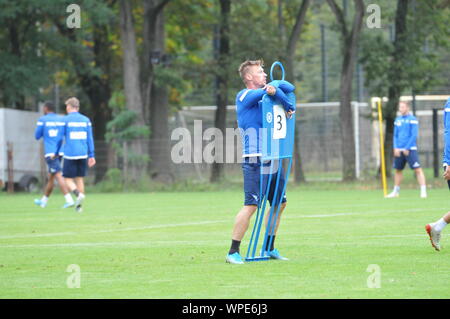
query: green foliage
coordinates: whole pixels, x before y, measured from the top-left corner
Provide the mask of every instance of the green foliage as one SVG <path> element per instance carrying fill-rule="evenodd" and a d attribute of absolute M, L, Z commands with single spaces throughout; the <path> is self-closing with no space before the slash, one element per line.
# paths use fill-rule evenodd
<path fill-rule="evenodd" d="M 124 186 L 121 169 L 116 168 L 112 168 L 107 171 L 103 180 L 96 184 L 95 189 L 99 191 L 104 193 L 119 192 L 123 191 L 123 184 Z"/>
<path fill-rule="evenodd" d="M 386 30 L 366 30 L 365 35 L 362 40 L 361 60 L 366 72 L 366 84 L 370 92 L 374 95 L 387 95 L 387 90 L 391 86 L 390 79 L 395 79 L 395 84 L 399 86 L 404 90 L 411 89 L 418 91 L 424 91 L 439 84 L 443 80 L 448 81 L 442 76 L 441 49 L 450 47 L 450 33 L 448 26 L 450 22 L 449 15 L 449 7 L 443 8 L 439 6 L 443 1 L 425 0 L 415 2 L 416 8 L 411 2 L 408 8 L 406 37 L 400 44 L 404 53 L 401 59 L 394 64 L 393 59 L 394 45 L 389 36 L 389 27 L 395 24 L 395 9 L 392 2 L 382 8 L 391 11 L 383 22 Z M 389 75 L 395 71 L 395 77 Z"/>
<path fill-rule="evenodd" d="M 132 151 L 129 146 L 134 140 L 148 138 L 150 134 L 150 130 L 148 126 L 135 125 L 137 114 L 130 110 L 121 110 L 111 121 L 107 123 L 107 133 L 104 135 L 108 143 L 109 142 L 119 157 L 126 158 L 129 163 L 134 164 L 141 164 L 148 163 L 150 157 L 146 154 L 138 154 Z"/>
<path fill-rule="evenodd" d="M 74 30 L 66 28 L 66 20 L 69 15 L 66 11 L 67 6 L 74 2 L 69 0 L 39 0 L 17 1 L 0 0 L 0 60 L 2 64 L 0 71 L 1 103 L 8 108 L 15 104 L 19 108 L 25 108 L 24 101 L 26 97 L 35 97 L 40 100 L 44 100 L 50 97 L 47 93 L 55 80 L 57 72 L 68 71 L 67 82 L 59 83 L 62 95 L 67 91 L 67 95 L 73 95 L 78 89 L 80 78 L 76 76 L 77 72 L 89 72 L 100 77 L 104 74 L 95 64 L 88 62 L 89 68 L 85 67 L 83 63 L 78 63 L 74 66 L 69 56 L 75 55 L 79 61 L 92 61 L 92 49 L 93 43 L 92 33 L 94 25 L 98 26 L 107 24 L 114 20 L 114 16 L 110 6 L 111 1 L 81 0 L 76 2 L 81 8 L 81 28 Z M 65 37 L 58 31 L 57 24 L 61 27 L 59 31 L 65 32 Z"/>
<path fill-rule="evenodd" d="M 107 125 L 108 134 L 107 132 L 106 137 L 107 142 L 115 142 L 131 141 L 138 138 L 147 138 L 151 132 L 147 126 L 140 126 L 134 125 L 137 118 L 137 114 L 130 110 L 124 110 L 117 114 Z"/>

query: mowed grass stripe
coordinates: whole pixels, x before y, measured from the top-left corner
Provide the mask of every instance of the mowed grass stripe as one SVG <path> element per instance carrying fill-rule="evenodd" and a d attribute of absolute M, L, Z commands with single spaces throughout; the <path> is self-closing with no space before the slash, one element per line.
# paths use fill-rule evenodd
<path fill-rule="evenodd" d="M 0 298 L 448 298 L 450 279 L 447 268 L 450 251 L 445 250 L 449 238 L 444 234 L 441 252 L 434 252 L 423 228 L 426 223 L 437 220 L 449 207 L 448 190 L 429 190 L 429 198 L 420 200 L 418 190 L 403 190 L 400 199 L 384 200 L 379 191 L 319 191 L 294 188 L 288 192 L 288 206 L 275 245 L 290 259 L 289 263 L 273 261 L 247 264 L 240 266 L 225 264 L 224 259 L 230 243 L 231 231 L 235 216 L 242 204 L 241 191 L 134 194 L 88 194 L 85 210 L 82 214 L 61 210 L 62 198 L 53 197 L 47 209 L 41 209 L 32 205 L 33 196 L 25 194 L 10 196 L 0 194 Z M 81 289 L 70 289 L 66 287 L 67 267 L 72 263 L 81 267 Z M 367 288 L 368 264 L 380 265 L 382 287 L 378 289 Z M 241 251 L 246 252 L 249 232 L 242 245 Z M 14 238 L 23 234 L 31 237 Z"/>

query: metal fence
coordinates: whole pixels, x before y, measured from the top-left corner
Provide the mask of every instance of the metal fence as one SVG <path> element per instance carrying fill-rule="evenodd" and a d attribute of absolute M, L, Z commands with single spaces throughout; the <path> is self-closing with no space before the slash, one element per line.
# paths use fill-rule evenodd
<path fill-rule="evenodd" d="M 212 143 L 207 134 L 208 130 L 214 127 L 215 107 L 185 107 L 169 119 L 169 139 L 162 139 L 153 144 L 148 140 L 140 141 L 147 146 L 151 154 L 157 154 L 165 158 L 174 180 L 208 181 L 210 176 L 212 164 L 204 159 L 204 153 Z M 304 173 L 307 180 L 340 180 L 342 176 L 341 138 L 338 112 L 340 103 L 309 103 L 297 105 L 296 119 L 299 131 L 298 141 Z M 376 175 L 380 163 L 378 126 L 371 106 L 367 103 L 353 103 L 357 176 L 363 178 Z M 438 148 L 439 164 L 441 158 L 443 143 L 443 123 L 442 100 L 434 101 L 418 100 L 415 112 L 419 122 L 418 146 L 422 167 L 432 168 L 435 153 L 433 147 L 433 131 L 432 108 L 439 108 L 437 123 Z M 36 145 L 42 142 L 35 142 L 33 135 L 18 141 L 11 141 L 13 145 L 13 169 L 34 173 L 40 181 L 46 174 L 46 166 L 41 155 L 41 161 L 23 161 L 27 158 L 31 160 L 30 151 L 36 152 Z M 95 175 L 113 168 L 125 170 L 127 161 L 122 157 L 105 141 L 95 141 L 97 166 L 89 170 L 88 182 L 93 182 Z M 229 179 L 241 180 L 242 147 L 239 134 L 235 134 L 228 138 L 223 158 L 233 158 L 233 162 L 224 164 L 225 176 Z M 184 139 L 189 139 L 188 162 L 178 162 L 173 159 L 173 152 L 183 139 L 174 134 L 180 128 L 189 133 Z M 229 105 L 227 116 L 227 128 L 237 133 L 237 125 L 235 107 Z M 2 152 L 6 157 L 6 148 L 2 148 Z M 5 182 L 7 172 L 3 172 Z"/>

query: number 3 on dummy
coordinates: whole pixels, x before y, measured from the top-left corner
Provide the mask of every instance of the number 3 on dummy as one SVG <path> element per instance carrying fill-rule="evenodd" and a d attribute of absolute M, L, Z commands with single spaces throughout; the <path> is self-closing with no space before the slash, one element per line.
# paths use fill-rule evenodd
<path fill-rule="evenodd" d="M 273 120 L 273 139 L 282 139 L 286 137 L 286 116 L 284 108 L 280 105 L 274 105 L 273 108 Z"/>

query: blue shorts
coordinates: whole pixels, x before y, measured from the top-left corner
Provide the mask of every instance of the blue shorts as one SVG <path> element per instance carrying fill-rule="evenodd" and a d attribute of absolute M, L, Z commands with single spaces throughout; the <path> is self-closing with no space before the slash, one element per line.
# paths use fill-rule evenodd
<path fill-rule="evenodd" d="M 64 159 L 63 172 L 63 176 L 69 178 L 82 177 L 86 176 L 87 170 L 87 159 L 78 159 L 74 160 L 68 159 Z"/>
<path fill-rule="evenodd" d="M 407 161 L 411 169 L 416 169 L 421 167 L 420 164 L 417 150 L 410 150 L 409 154 L 410 155 L 406 156 L 402 152 L 400 157 L 394 157 L 394 163 L 393 168 L 399 170 L 403 170 L 406 164 Z"/>
<path fill-rule="evenodd" d="M 244 158 L 242 165 L 244 181 L 244 195 L 245 193 L 244 205 L 258 205 L 260 190 L 260 181 L 261 163 L 259 157 L 254 157 L 250 158 Z M 264 163 L 263 184 L 262 188 L 263 192 L 262 196 L 265 195 L 267 184 L 270 176 L 271 175 L 270 189 L 268 195 L 268 200 L 271 206 L 275 197 L 275 203 L 279 203 L 280 196 L 285 184 L 285 176 L 284 169 L 281 167 L 280 177 L 278 185 L 278 191 L 275 192 L 276 182 L 278 171 L 275 164 L 270 175 L 270 162 L 269 162 Z M 287 201 L 285 194 L 281 202 L 284 203 Z M 276 192 L 276 198 L 274 195 Z"/>
<path fill-rule="evenodd" d="M 49 158 L 51 157 L 46 157 L 45 160 L 47 164 L 48 168 L 48 173 L 53 174 L 60 172 L 61 172 L 61 157 L 59 156 L 57 156 L 53 159 Z"/>

